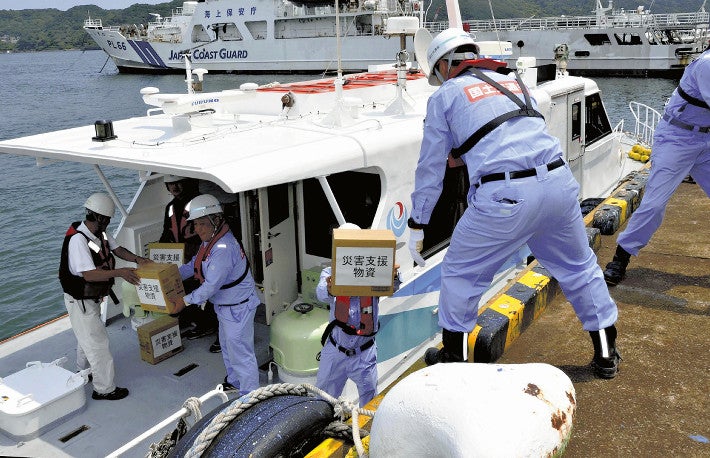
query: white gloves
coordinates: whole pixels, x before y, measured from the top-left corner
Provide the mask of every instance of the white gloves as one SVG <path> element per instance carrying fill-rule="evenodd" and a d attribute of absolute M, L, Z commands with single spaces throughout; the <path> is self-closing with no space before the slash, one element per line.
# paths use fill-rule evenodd
<path fill-rule="evenodd" d="M 424 230 L 422 229 L 414 229 L 410 228 L 410 236 L 408 244 L 408 247 L 412 257 L 416 264 L 423 267 L 426 263 L 424 259 L 420 253 L 423 248 Z"/>

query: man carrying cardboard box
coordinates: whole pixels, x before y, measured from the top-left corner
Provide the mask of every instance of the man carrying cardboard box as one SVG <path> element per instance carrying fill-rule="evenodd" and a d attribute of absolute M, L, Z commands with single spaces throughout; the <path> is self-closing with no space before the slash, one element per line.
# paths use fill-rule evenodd
<path fill-rule="evenodd" d="M 203 194 L 192 199 L 186 207 L 189 213 L 188 220 L 194 224 L 194 229 L 202 241 L 198 253 L 186 264 L 179 267 L 180 274 L 183 280 L 193 276 L 199 280 L 200 286 L 183 297 L 175 297 L 173 300 L 178 310 L 189 304 L 198 304 L 204 307 L 208 302 L 212 304 L 219 320 L 219 340 L 222 345 L 222 354 L 227 374 L 222 385 L 225 391 L 239 390 L 240 394 L 245 394 L 259 387 L 259 378 L 257 362 L 254 350 L 254 318 L 260 301 L 256 293 L 255 285 L 245 253 L 226 223 L 220 202 L 213 195 Z"/>
<path fill-rule="evenodd" d="M 335 397 L 340 397 L 348 378 L 356 384 L 358 390 L 360 406 L 365 406 L 377 393 L 377 350 L 375 335 L 378 329 L 379 296 L 343 296 L 337 295 L 333 284 L 331 267 L 325 267 L 322 271 L 316 291 L 317 299 L 330 305 L 330 322 L 322 337 L 323 348 L 320 355 L 320 362 L 315 385 Z M 357 224 L 345 223 L 338 229 L 359 230 Z M 393 290 L 397 289 L 399 285 L 398 278 L 395 278 Z M 390 273 L 392 268 L 390 263 Z"/>
<path fill-rule="evenodd" d="M 167 190 L 174 198 L 166 205 L 163 224 L 163 232 L 158 242 L 165 243 L 184 243 L 184 259 L 189 260 L 197 253 L 201 243 L 201 239 L 194 231 L 193 225 L 188 223 L 188 215 L 185 209 L 186 205 L 194 198 L 199 195 L 198 183 L 196 179 L 173 175 L 166 175 L 163 179 Z M 210 307 L 202 308 L 192 305 L 187 307 L 177 315 L 181 328 L 185 329 L 183 336 L 189 340 L 197 339 L 215 333 L 218 326 L 218 321 L 214 312 Z M 183 281 L 186 293 L 190 293 L 200 285 L 199 281 L 193 277 Z M 216 353 L 222 349 L 217 338 L 210 348 L 210 351 Z M 194 324 L 194 328 L 188 329 Z"/>
<path fill-rule="evenodd" d="M 72 223 L 65 236 L 60 259 L 59 277 L 64 293 L 64 299 L 72 327 L 77 339 L 77 366 L 80 370 L 85 368 L 87 361 L 91 368 L 94 390 L 91 398 L 101 400 L 116 400 L 124 398 L 129 394 L 128 389 L 116 386 L 114 382 L 115 369 L 112 356 L 110 352 L 108 335 L 101 317 L 100 304 L 106 296 L 112 294 L 111 290 L 115 277 L 120 277 L 137 286 L 140 281 L 133 268 L 116 268 L 114 254 L 122 259 L 139 264 L 149 263 L 151 261 L 136 255 L 127 249 L 118 245 L 114 238 L 105 231 L 115 211 L 115 204 L 107 194 L 95 193 L 90 196 L 85 203 L 86 214 L 85 221 Z"/>

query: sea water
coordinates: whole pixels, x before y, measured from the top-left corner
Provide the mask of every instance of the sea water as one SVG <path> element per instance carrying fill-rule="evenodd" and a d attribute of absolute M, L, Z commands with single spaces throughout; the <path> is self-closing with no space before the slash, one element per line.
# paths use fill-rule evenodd
<path fill-rule="evenodd" d="M 57 276 L 62 241 L 69 224 L 84 219 L 83 203 L 88 195 L 104 189 L 92 165 L 58 162 L 38 166 L 34 158 L 0 154 L 0 341 L 66 313 Z M 90 124 L 102 119 L 116 120 L 145 114 L 148 106 L 144 104 L 139 92 L 142 87 L 155 86 L 165 93 L 186 91 L 185 75 L 121 75 L 102 51 L 58 51 L 52 52 L 0 54 L 0 140 L 8 139 Z M 660 111 L 677 84 L 677 80 L 630 78 L 596 78 L 613 125 L 623 118 L 627 129 L 634 127 L 627 103 L 633 100 L 645 103 Z M 293 81 L 312 77 L 292 75 L 206 75 L 205 92 L 236 88 L 244 82 L 264 83 Z M 102 166 L 124 206 L 128 205 L 138 185 L 138 172 Z M 108 229 L 116 229 L 118 217 Z"/>

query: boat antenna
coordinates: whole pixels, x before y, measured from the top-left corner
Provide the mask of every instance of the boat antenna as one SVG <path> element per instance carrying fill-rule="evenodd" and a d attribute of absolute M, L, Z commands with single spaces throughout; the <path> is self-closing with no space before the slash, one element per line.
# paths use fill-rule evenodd
<path fill-rule="evenodd" d="M 488 0 L 488 3 L 492 21 L 493 21 L 493 25 L 496 35 L 496 40 L 500 42 L 499 30 L 498 29 L 496 22 L 495 16 L 494 14 L 491 0 Z"/>
<path fill-rule="evenodd" d="M 343 95 L 343 87 L 345 83 L 342 72 L 341 59 L 341 45 L 340 32 L 339 9 L 339 1 L 335 0 L 336 16 L 336 37 L 337 59 L 337 75 L 334 81 L 335 91 L 335 103 L 333 109 L 323 120 L 323 124 L 332 127 L 340 127 L 346 125 L 352 124 L 354 120 L 351 114 L 345 108 L 345 103 Z"/>

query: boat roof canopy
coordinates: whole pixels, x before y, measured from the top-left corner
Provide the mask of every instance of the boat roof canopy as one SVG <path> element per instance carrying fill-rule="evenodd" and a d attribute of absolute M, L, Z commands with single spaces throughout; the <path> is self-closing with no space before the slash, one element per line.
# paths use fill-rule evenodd
<path fill-rule="evenodd" d="M 103 142 L 92 140 L 96 133 L 93 125 L 34 135 L 0 142 L 0 152 L 38 158 L 38 164 L 43 159 L 74 162 L 116 167 L 146 172 L 177 175 L 208 180 L 232 193 L 336 173 L 368 166 L 366 150 L 362 142 L 349 135 L 323 129 L 292 129 L 282 123 L 271 126 L 266 133 L 257 125 L 246 123 L 242 131 L 234 122 L 209 129 L 201 129 L 180 133 L 168 115 L 132 118 L 113 122 L 116 139 Z"/>

